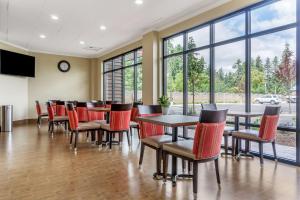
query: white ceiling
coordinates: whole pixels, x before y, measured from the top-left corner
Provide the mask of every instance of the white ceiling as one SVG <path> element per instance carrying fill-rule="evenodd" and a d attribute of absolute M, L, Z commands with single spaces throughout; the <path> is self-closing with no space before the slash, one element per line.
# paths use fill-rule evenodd
<path fill-rule="evenodd" d="M 230 0 L 144 0 L 144 4 L 139 6 L 134 3 L 134 0 L 0 0 L 0 40 L 22 47 L 30 51 L 86 57 L 96 57 L 135 40 L 139 40 L 145 32 L 153 30 L 160 30 L 165 27 L 229 1 Z M 94 51 L 83 49 L 89 46 L 101 47 L 102 49 L 98 51 Z M 50 17 L 51 13 L 59 16 L 59 21 L 53 21 Z M 99 28 L 101 24 L 107 26 L 107 30 L 102 32 Z M 39 34 L 47 35 L 47 39 L 40 39 Z M 85 41 L 85 45 L 78 44 L 80 40 Z"/>

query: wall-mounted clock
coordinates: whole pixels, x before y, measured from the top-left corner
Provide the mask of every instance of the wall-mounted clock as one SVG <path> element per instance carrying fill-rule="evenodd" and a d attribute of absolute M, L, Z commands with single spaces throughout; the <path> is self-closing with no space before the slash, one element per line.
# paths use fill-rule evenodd
<path fill-rule="evenodd" d="M 59 62 L 58 65 L 58 69 L 62 72 L 68 72 L 70 70 L 71 66 L 69 62 L 65 60 L 63 60 Z"/>

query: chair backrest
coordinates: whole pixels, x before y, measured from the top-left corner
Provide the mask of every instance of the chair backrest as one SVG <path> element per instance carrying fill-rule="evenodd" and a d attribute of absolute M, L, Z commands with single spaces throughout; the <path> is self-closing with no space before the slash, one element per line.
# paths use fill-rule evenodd
<path fill-rule="evenodd" d="M 104 112 L 90 111 L 88 109 L 88 120 L 91 121 L 98 120 L 102 120 L 106 119 L 104 117 Z M 105 104 L 103 102 L 99 101 L 94 101 L 96 102 L 91 102 L 89 105 L 89 107 L 105 107 Z"/>
<path fill-rule="evenodd" d="M 164 126 L 150 123 L 146 122 L 139 121 L 141 137 L 142 139 L 145 138 L 153 136 L 164 135 Z M 162 115 L 162 107 L 159 105 L 139 105 L 138 108 L 138 115 L 142 117 L 151 116 L 158 116 Z"/>
<path fill-rule="evenodd" d="M 38 116 L 42 114 L 41 105 L 40 107 L 39 101 L 36 100 L 35 102 L 36 104 L 36 111 Z"/>
<path fill-rule="evenodd" d="M 202 109 L 205 110 L 217 110 L 217 105 L 214 103 L 210 103 L 212 104 L 201 104 Z"/>
<path fill-rule="evenodd" d="M 54 107 L 51 102 L 46 102 L 48 115 L 50 121 L 54 119 L 55 114 L 54 109 Z"/>
<path fill-rule="evenodd" d="M 135 118 L 138 116 L 138 107 L 139 105 L 143 105 L 143 102 L 134 102 L 133 105 L 131 115 L 131 121 L 135 121 L 136 122 Z"/>
<path fill-rule="evenodd" d="M 124 131 L 129 129 L 130 123 L 130 118 L 131 114 L 132 104 L 113 104 L 111 105 L 110 118 L 110 129 L 114 131 Z"/>
<path fill-rule="evenodd" d="M 88 106 L 87 102 L 77 102 L 76 109 L 78 117 L 79 122 L 85 122 L 89 121 L 88 112 Z"/>
<path fill-rule="evenodd" d="M 57 101 L 56 104 L 56 115 L 59 116 L 66 116 L 66 111 L 65 102 L 63 101 Z"/>
<path fill-rule="evenodd" d="M 201 112 L 200 119 L 199 123 L 198 123 L 196 128 L 194 141 L 193 148 L 193 154 L 194 152 L 196 158 L 199 159 L 208 159 L 213 158 L 219 155 L 221 148 L 221 146 L 222 138 L 226 122 L 226 120 L 227 110 L 202 110 Z"/>
<path fill-rule="evenodd" d="M 267 106 L 265 109 L 264 114 L 261 121 L 259 132 L 259 137 L 264 140 L 269 141 L 271 141 L 275 139 L 276 137 L 277 126 L 278 124 L 280 111 L 280 107 L 278 106 Z"/>
<path fill-rule="evenodd" d="M 67 104 L 67 113 L 69 121 L 70 129 L 74 131 L 75 130 L 78 128 L 79 122 L 77 112 L 73 104 L 74 103 L 71 103 Z"/>
<path fill-rule="evenodd" d="M 111 108 L 112 103 L 113 104 L 117 104 L 120 102 L 116 101 L 105 101 L 105 107 L 107 108 Z"/>

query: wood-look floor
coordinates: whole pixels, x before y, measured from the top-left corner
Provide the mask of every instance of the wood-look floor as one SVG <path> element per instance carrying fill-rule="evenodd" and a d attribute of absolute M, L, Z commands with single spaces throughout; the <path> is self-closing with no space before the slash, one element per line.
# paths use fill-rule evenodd
<path fill-rule="evenodd" d="M 135 139 L 132 147 L 128 147 L 125 137 L 122 147 L 114 146 L 112 152 L 105 149 L 100 150 L 95 146 L 88 144 L 85 137 L 81 137 L 77 155 L 68 147 L 69 136 L 60 131 L 55 134 L 53 138 L 48 134 L 46 124 L 40 130 L 33 124 L 16 127 L 12 134 L 0 133 L 0 199 L 19 199 L 23 200 L 48 199 L 83 199 L 87 200 L 98 199 L 116 199 L 120 200 L 127 199 L 193 199 L 191 180 L 178 181 L 177 187 L 173 188 L 170 182 L 164 185 L 162 181 L 156 181 L 151 178 L 155 168 L 155 155 L 153 150 L 146 148 L 142 170 L 138 169 L 139 147 L 139 141 Z M 210 200 L 221 199 L 254 199 L 265 200 L 269 199 L 290 200 L 300 199 L 300 168 L 265 160 L 264 168 L 260 167 L 258 159 L 243 159 L 239 162 L 235 161 L 230 158 L 220 158 L 220 172 L 222 185 L 220 190 L 216 183 L 214 167 L 213 163 L 199 165 L 199 187 L 198 199 Z M 181 171 L 180 165 L 178 171 Z"/>

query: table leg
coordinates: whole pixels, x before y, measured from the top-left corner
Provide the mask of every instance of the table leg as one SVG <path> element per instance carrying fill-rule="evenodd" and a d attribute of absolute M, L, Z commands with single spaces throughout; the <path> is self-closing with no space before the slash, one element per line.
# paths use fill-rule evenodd
<path fill-rule="evenodd" d="M 106 114 L 106 123 L 109 124 L 110 122 L 110 113 L 108 111 Z"/>
<path fill-rule="evenodd" d="M 177 169 L 177 158 L 174 156 L 172 156 L 172 185 L 176 185 L 176 181 Z M 178 138 L 178 127 L 173 127 L 172 130 L 172 142 L 176 142 L 178 140 L 177 136 Z"/>

